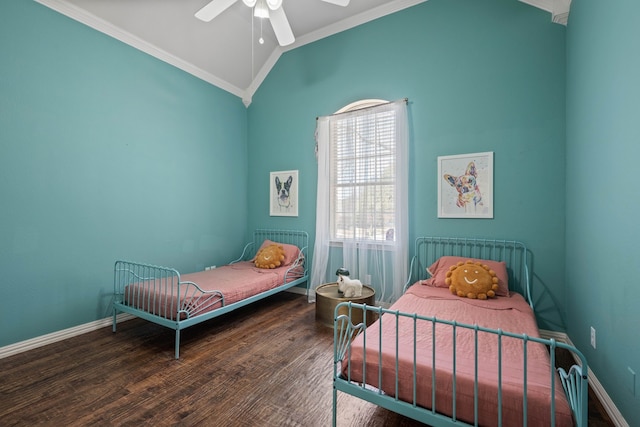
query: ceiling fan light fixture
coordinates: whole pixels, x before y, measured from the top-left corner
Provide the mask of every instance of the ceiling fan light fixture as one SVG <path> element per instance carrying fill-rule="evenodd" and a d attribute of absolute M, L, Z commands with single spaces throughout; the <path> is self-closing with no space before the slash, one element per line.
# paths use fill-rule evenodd
<path fill-rule="evenodd" d="M 268 6 L 271 10 L 275 10 L 281 7 L 282 5 L 282 0 L 266 0 L 266 2 Z"/>
<path fill-rule="evenodd" d="M 247 6 L 251 8 L 255 6 L 256 2 L 256 0 L 243 0 L 243 3 Z"/>
<path fill-rule="evenodd" d="M 256 4 L 254 8 L 254 16 L 258 18 L 269 18 L 269 10 L 265 1 L 266 0 L 257 0 Z"/>

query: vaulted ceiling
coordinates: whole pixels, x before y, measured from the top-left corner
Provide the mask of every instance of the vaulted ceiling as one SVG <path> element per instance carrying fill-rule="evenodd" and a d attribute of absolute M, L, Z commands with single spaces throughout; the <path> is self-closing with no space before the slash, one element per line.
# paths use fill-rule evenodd
<path fill-rule="evenodd" d="M 294 42 L 286 46 L 280 46 L 269 22 L 253 16 L 252 10 L 241 1 L 237 0 L 210 22 L 203 22 L 193 15 L 212 0 L 35 0 L 40 3 L 177 67 L 239 97 L 248 106 L 254 93 L 283 53 L 287 51 L 423 2 L 427 0 L 350 0 L 348 6 L 344 7 L 319 0 L 284 0 L 282 7 L 285 11 L 295 38 Z M 566 24 L 571 0 L 518 0 L 549 12 L 554 23 Z M 257 41 L 261 37 L 264 41 L 263 45 Z"/>

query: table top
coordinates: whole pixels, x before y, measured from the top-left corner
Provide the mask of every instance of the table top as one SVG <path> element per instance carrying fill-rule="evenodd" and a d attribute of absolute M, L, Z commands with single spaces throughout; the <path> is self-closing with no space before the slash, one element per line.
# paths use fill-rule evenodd
<path fill-rule="evenodd" d="M 369 298 L 375 295 L 375 290 L 369 286 L 363 284 L 362 294 L 360 297 L 344 298 L 342 293 L 338 291 L 338 283 L 328 283 L 319 286 L 316 290 L 316 294 L 328 298 L 349 301 L 351 300 Z"/>

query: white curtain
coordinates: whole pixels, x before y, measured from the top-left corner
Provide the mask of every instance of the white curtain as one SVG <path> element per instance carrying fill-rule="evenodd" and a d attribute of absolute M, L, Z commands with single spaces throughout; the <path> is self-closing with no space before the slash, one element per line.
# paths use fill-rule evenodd
<path fill-rule="evenodd" d="M 330 187 L 330 155 L 329 151 L 330 135 L 330 117 L 326 116 L 317 118 L 316 141 L 318 164 L 318 175 L 316 209 L 316 227 L 313 260 L 311 272 L 311 291 L 308 296 L 310 302 L 315 301 L 315 289 L 322 284 L 334 281 L 330 279 L 327 272 L 330 246 L 330 213 L 329 209 Z"/>
<path fill-rule="evenodd" d="M 338 268 L 345 267 L 350 271 L 350 276 L 375 289 L 377 302 L 393 302 L 401 295 L 408 271 L 408 132 L 407 99 L 376 106 L 318 118 L 316 131 L 318 164 L 317 209 L 315 241 L 311 274 L 311 284 L 310 301 L 315 301 L 315 289 L 322 284 L 335 282 L 337 278 L 335 273 Z M 390 237 L 385 240 L 364 239 L 357 236 L 342 238 L 332 243 L 330 233 L 331 186 L 330 175 L 331 167 L 330 148 L 332 128 L 336 121 L 359 115 L 369 115 L 392 111 L 395 117 L 394 133 L 396 146 L 395 165 L 394 198 L 395 222 Z"/>

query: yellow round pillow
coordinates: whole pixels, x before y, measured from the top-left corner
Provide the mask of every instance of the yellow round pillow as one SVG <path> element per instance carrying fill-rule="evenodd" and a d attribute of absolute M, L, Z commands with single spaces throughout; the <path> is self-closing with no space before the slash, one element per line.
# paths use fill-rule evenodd
<path fill-rule="evenodd" d="M 495 293 L 498 289 L 498 279 L 495 272 L 486 265 L 476 261 L 468 260 L 465 262 L 459 262 L 455 265 L 451 266 L 446 275 L 445 283 L 448 285 L 451 292 L 459 296 L 474 299 L 484 299 L 495 297 Z"/>
<path fill-rule="evenodd" d="M 257 254 L 254 262 L 256 267 L 260 268 L 271 269 L 278 267 L 281 265 L 285 258 L 284 248 L 281 245 L 273 244 L 272 245 L 266 246 L 260 249 Z"/>

